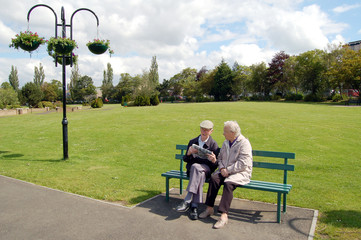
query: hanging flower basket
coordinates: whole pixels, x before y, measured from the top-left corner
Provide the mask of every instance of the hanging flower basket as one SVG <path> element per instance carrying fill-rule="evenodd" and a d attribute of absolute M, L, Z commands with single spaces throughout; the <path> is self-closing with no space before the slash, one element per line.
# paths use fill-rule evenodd
<path fill-rule="evenodd" d="M 53 53 L 57 54 L 58 55 L 65 55 L 70 54 L 77 45 L 75 41 L 70 39 L 71 38 L 53 38 L 53 37 L 49 39 L 48 44 L 48 48 L 47 48 L 49 55 L 53 55 Z"/>
<path fill-rule="evenodd" d="M 110 49 L 110 41 L 108 40 L 104 40 L 94 39 L 93 41 L 89 41 L 86 45 L 87 45 L 89 50 L 94 54 L 102 54 L 108 50 L 109 54 L 114 54 L 113 50 Z"/>
<path fill-rule="evenodd" d="M 26 51 L 30 52 L 36 50 L 40 45 L 45 43 L 45 41 L 43 37 L 39 37 L 37 33 L 33 33 L 30 31 L 26 31 L 24 32 L 20 32 L 20 34 L 17 34 L 16 37 L 11 40 L 12 42 L 9 46 L 9 47 L 13 47 L 16 49 L 22 48 L 25 52 Z"/>
<path fill-rule="evenodd" d="M 65 58 L 65 65 L 69 65 L 71 64 L 70 54 L 71 54 L 72 54 L 73 62 L 73 65 L 77 63 L 78 57 L 78 56 L 73 54 L 73 53 L 71 53 L 69 54 L 67 54 L 67 58 Z M 57 61 L 57 63 L 62 65 L 62 58 L 60 57 L 58 57 L 56 61 Z M 53 55 L 54 61 L 55 63 L 55 58 L 56 58 L 55 54 Z"/>
<path fill-rule="evenodd" d="M 108 48 L 108 46 L 101 44 L 95 43 L 93 43 L 89 45 L 88 48 L 93 54 L 103 54 Z"/>

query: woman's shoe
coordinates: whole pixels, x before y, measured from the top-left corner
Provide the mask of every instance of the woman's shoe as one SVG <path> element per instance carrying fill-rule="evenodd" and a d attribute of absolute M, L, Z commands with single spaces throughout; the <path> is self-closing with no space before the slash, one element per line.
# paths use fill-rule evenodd
<path fill-rule="evenodd" d="M 228 219 L 224 220 L 223 219 L 219 219 L 214 225 L 213 228 L 218 229 L 222 228 L 228 223 Z"/>
<path fill-rule="evenodd" d="M 199 218 L 204 219 L 208 217 L 209 216 L 213 215 L 214 213 L 213 207 L 211 210 L 208 210 L 208 207 L 206 210 L 202 212 L 199 216 Z"/>

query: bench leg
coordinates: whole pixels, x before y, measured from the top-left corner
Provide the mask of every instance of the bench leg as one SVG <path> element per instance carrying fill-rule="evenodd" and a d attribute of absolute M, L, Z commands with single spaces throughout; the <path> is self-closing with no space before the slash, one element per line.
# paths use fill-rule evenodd
<path fill-rule="evenodd" d="M 280 223 L 281 221 L 281 196 L 282 198 L 281 194 L 282 195 L 281 193 L 276 193 L 278 194 L 277 199 L 277 222 Z"/>
<path fill-rule="evenodd" d="M 170 178 L 166 177 L 166 200 L 168 203 L 169 199 L 169 179 Z"/>
<path fill-rule="evenodd" d="M 180 195 L 182 195 L 183 191 L 183 180 L 181 177 L 180 182 Z"/>
<path fill-rule="evenodd" d="M 286 212 L 287 204 L 287 194 L 283 194 L 283 212 L 285 213 Z"/>

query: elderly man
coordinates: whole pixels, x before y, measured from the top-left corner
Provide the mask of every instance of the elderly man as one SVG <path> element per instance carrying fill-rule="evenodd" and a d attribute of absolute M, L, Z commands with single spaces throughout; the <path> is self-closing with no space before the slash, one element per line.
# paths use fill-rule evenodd
<path fill-rule="evenodd" d="M 210 136 L 213 131 L 213 124 L 210 120 L 206 120 L 200 123 L 200 130 L 201 134 L 195 138 L 190 140 L 187 148 L 187 152 L 183 159 L 187 163 L 186 167 L 187 171 L 187 176 L 189 177 L 189 181 L 187 189 L 188 193 L 182 203 L 175 208 L 179 212 L 186 212 L 190 207 L 190 217 L 193 221 L 198 219 L 198 204 L 203 202 L 203 186 L 207 177 L 210 177 L 217 167 L 216 159 L 214 156 L 218 155 L 219 149 L 217 142 Z M 202 153 L 202 152 L 197 150 L 198 147 L 211 151 L 212 155 Z M 212 157 L 212 161 L 207 158 Z M 198 145 L 193 147 L 192 146 L 193 144 Z"/>
<path fill-rule="evenodd" d="M 246 184 L 250 182 L 253 164 L 252 153 L 252 148 L 250 142 L 241 133 L 240 127 L 236 121 L 228 121 L 224 123 L 224 130 L 223 134 L 225 139 L 218 157 L 218 170 L 212 174 L 208 189 L 206 201 L 207 209 L 199 215 L 199 218 L 206 218 L 214 213 L 214 203 L 219 190 L 222 184 L 224 185 L 222 197 L 218 209 L 221 214 L 220 219 L 212 226 L 217 229 L 224 227 L 224 225 L 228 223 L 228 213 L 233 197 L 233 192 L 237 186 Z M 209 158 L 213 161 L 217 157 L 213 154 Z"/>

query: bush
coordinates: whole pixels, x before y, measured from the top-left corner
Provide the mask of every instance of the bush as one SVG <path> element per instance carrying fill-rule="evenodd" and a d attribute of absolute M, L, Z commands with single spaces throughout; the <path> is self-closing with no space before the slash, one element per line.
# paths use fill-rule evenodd
<path fill-rule="evenodd" d="M 281 100 L 281 96 L 279 95 L 272 95 L 271 99 L 274 101 L 278 101 Z"/>
<path fill-rule="evenodd" d="M 150 99 L 149 97 L 144 95 L 139 95 L 141 96 L 137 96 L 134 102 L 134 105 L 137 106 L 150 106 Z"/>
<path fill-rule="evenodd" d="M 53 103 L 48 101 L 41 101 L 42 107 L 45 107 L 43 108 L 47 107 L 51 108 L 55 108 Z M 38 105 L 39 107 L 40 102 Z"/>
<path fill-rule="evenodd" d="M 4 109 L 5 108 L 4 104 L 0 102 L 0 109 Z"/>
<path fill-rule="evenodd" d="M 62 109 L 63 105 L 61 101 L 57 101 L 54 103 L 54 107 L 61 107 Z"/>
<path fill-rule="evenodd" d="M 98 98 L 94 100 L 91 102 L 91 107 L 94 108 L 101 108 L 103 106 L 103 102 L 101 98 Z"/>
<path fill-rule="evenodd" d="M 322 101 L 322 98 L 315 94 L 311 94 L 313 93 L 309 94 L 304 97 L 304 101 L 309 102 L 318 102 Z"/>
<path fill-rule="evenodd" d="M 6 108 L 8 109 L 12 109 L 21 108 L 21 106 L 17 104 L 13 105 L 7 105 Z"/>
<path fill-rule="evenodd" d="M 288 101 L 298 101 L 303 100 L 303 95 L 298 93 L 290 93 L 286 95 L 285 99 Z"/>
<path fill-rule="evenodd" d="M 155 106 L 159 105 L 160 102 L 157 94 L 156 94 L 152 96 L 151 95 L 150 101 L 151 105 Z"/>
<path fill-rule="evenodd" d="M 334 102 L 338 102 L 344 99 L 343 98 L 340 94 L 336 94 L 332 96 L 332 101 Z"/>
<path fill-rule="evenodd" d="M 38 108 L 44 108 L 42 101 L 41 103 L 40 101 L 37 105 Z"/>

